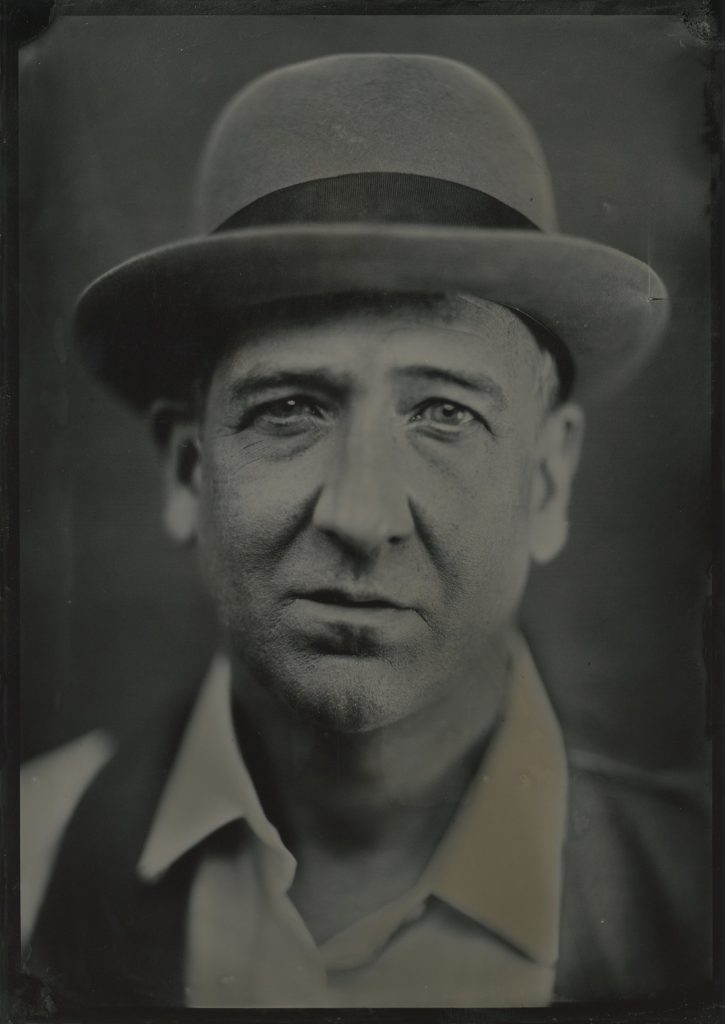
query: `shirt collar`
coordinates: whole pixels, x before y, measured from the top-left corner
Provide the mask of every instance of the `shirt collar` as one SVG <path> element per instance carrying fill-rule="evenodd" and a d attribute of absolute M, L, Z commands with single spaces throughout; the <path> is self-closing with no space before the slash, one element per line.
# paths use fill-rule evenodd
<path fill-rule="evenodd" d="M 137 866 L 140 877 L 148 882 L 158 879 L 172 863 L 218 829 L 235 820 L 245 819 L 256 835 L 294 872 L 294 860 L 284 846 L 277 830 L 266 817 L 237 743 L 231 711 L 231 668 L 227 658 L 220 653 L 213 660 L 194 707 Z"/>
<path fill-rule="evenodd" d="M 511 683 L 507 712 L 459 811 L 432 860 L 424 877 L 431 893 L 475 919 L 541 963 L 554 964 L 558 955 L 563 841 L 566 827 L 568 769 L 561 730 L 528 648 L 521 635 L 513 637 Z"/>
<path fill-rule="evenodd" d="M 506 714 L 454 820 L 416 889 L 422 896 L 433 895 L 471 917 L 537 961 L 549 964 L 556 962 L 558 946 L 562 846 L 565 832 L 567 767 L 561 731 L 529 651 L 522 637 L 513 637 L 511 683 Z M 274 856 L 283 885 L 287 887 L 294 877 L 295 862 L 263 810 L 236 741 L 231 711 L 231 674 L 228 660 L 219 654 L 213 662 L 196 703 L 138 863 L 138 874 L 147 881 L 158 879 L 171 864 L 213 832 L 232 821 L 243 819 Z"/>

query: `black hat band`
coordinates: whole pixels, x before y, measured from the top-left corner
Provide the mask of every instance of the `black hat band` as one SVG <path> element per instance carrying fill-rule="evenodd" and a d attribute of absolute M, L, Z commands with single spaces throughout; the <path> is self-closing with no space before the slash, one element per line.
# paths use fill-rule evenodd
<path fill-rule="evenodd" d="M 265 194 L 233 214 L 217 228 L 217 232 L 292 223 L 324 223 L 379 222 L 482 228 L 497 228 L 540 231 L 538 227 L 523 214 L 490 195 L 460 183 L 421 175 L 387 172 L 360 172 L 302 182 Z"/>

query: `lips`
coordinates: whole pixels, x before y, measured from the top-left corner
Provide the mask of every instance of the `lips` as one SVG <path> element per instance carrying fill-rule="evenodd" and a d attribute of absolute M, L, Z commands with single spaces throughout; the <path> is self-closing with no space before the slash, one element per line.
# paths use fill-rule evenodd
<path fill-rule="evenodd" d="M 335 607 L 344 607 L 364 609 L 389 609 L 408 610 L 410 606 L 388 595 L 376 591 L 366 590 L 357 590 L 345 588 L 320 588 L 295 594 L 295 596 L 324 605 Z"/>
<path fill-rule="evenodd" d="M 380 588 L 361 587 L 347 584 L 343 586 L 299 588 L 288 594 L 291 599 L 287 607 L 285 620 L 295 641 L 301 648 L 318 653 L 359 657 L 391 656 L 398 645 L 414 643 L 422 626 L 422 621 L 416 609 Z"/>

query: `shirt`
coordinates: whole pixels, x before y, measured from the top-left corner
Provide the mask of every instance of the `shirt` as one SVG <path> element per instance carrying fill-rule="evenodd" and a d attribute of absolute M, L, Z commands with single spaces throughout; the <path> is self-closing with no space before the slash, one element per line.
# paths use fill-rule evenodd
<path fill-rule="evenodd" d="M 317 946 L 288 895 L 297 864 L 263 810 L 237 741 L 232 718 L 230 665 L 218 655 L 201 690 L 162 795 L 136 870 L 152 887 L 181 856 L 203 842 L 204 846 L 191 888 L 186 927 L 185 1002 L 192 1007 L 514 1006 L 545 1005 L 551 998 L 558 951 L 562 848 L 565 835 L 567 767 L 560 727 L 524 641 L 518 636 L 513 642 L 510 685 L 505 715 L 452 821 L 418 882 L 408 893 Z"/>

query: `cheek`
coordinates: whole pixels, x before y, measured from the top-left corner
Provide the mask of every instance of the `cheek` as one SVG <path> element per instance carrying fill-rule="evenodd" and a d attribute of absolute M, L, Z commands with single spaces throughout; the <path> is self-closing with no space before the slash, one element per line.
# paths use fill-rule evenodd
<path fill-rule="evenodd" d="M 518 450 L 507 449 L 480 459 L 470 459 L 456 467 L 455 473 L 450 473 L 445 486 L 429 496 L 430 520 L 437 520 L 442 552 L 448 552 L 447 576 L 465 607 L 470 609 L 475 618 L 485 607 L 494 612 L 500 606 L 502 613 L 513 610 L 521 595 L 528 571 L 529 498 L 532 470 L 528 449 L 523 446 Z M 442 526 L 445 522 L 446 530 L 442 537 Z"/>
<path fill-rule="evenodd" d="M 212 447 L 204 456 L 200 505 L 199 544 L 203 567 L 208 580 L 234 580 L 235 586 L 251 584 L 268 573 L 276 556 L 299 527 L 311 499 L 310 470 L 302 464 L 305 460 L 272 463 L 259 449 L 243 448 L 236 438 L 227 438 Z"/>

